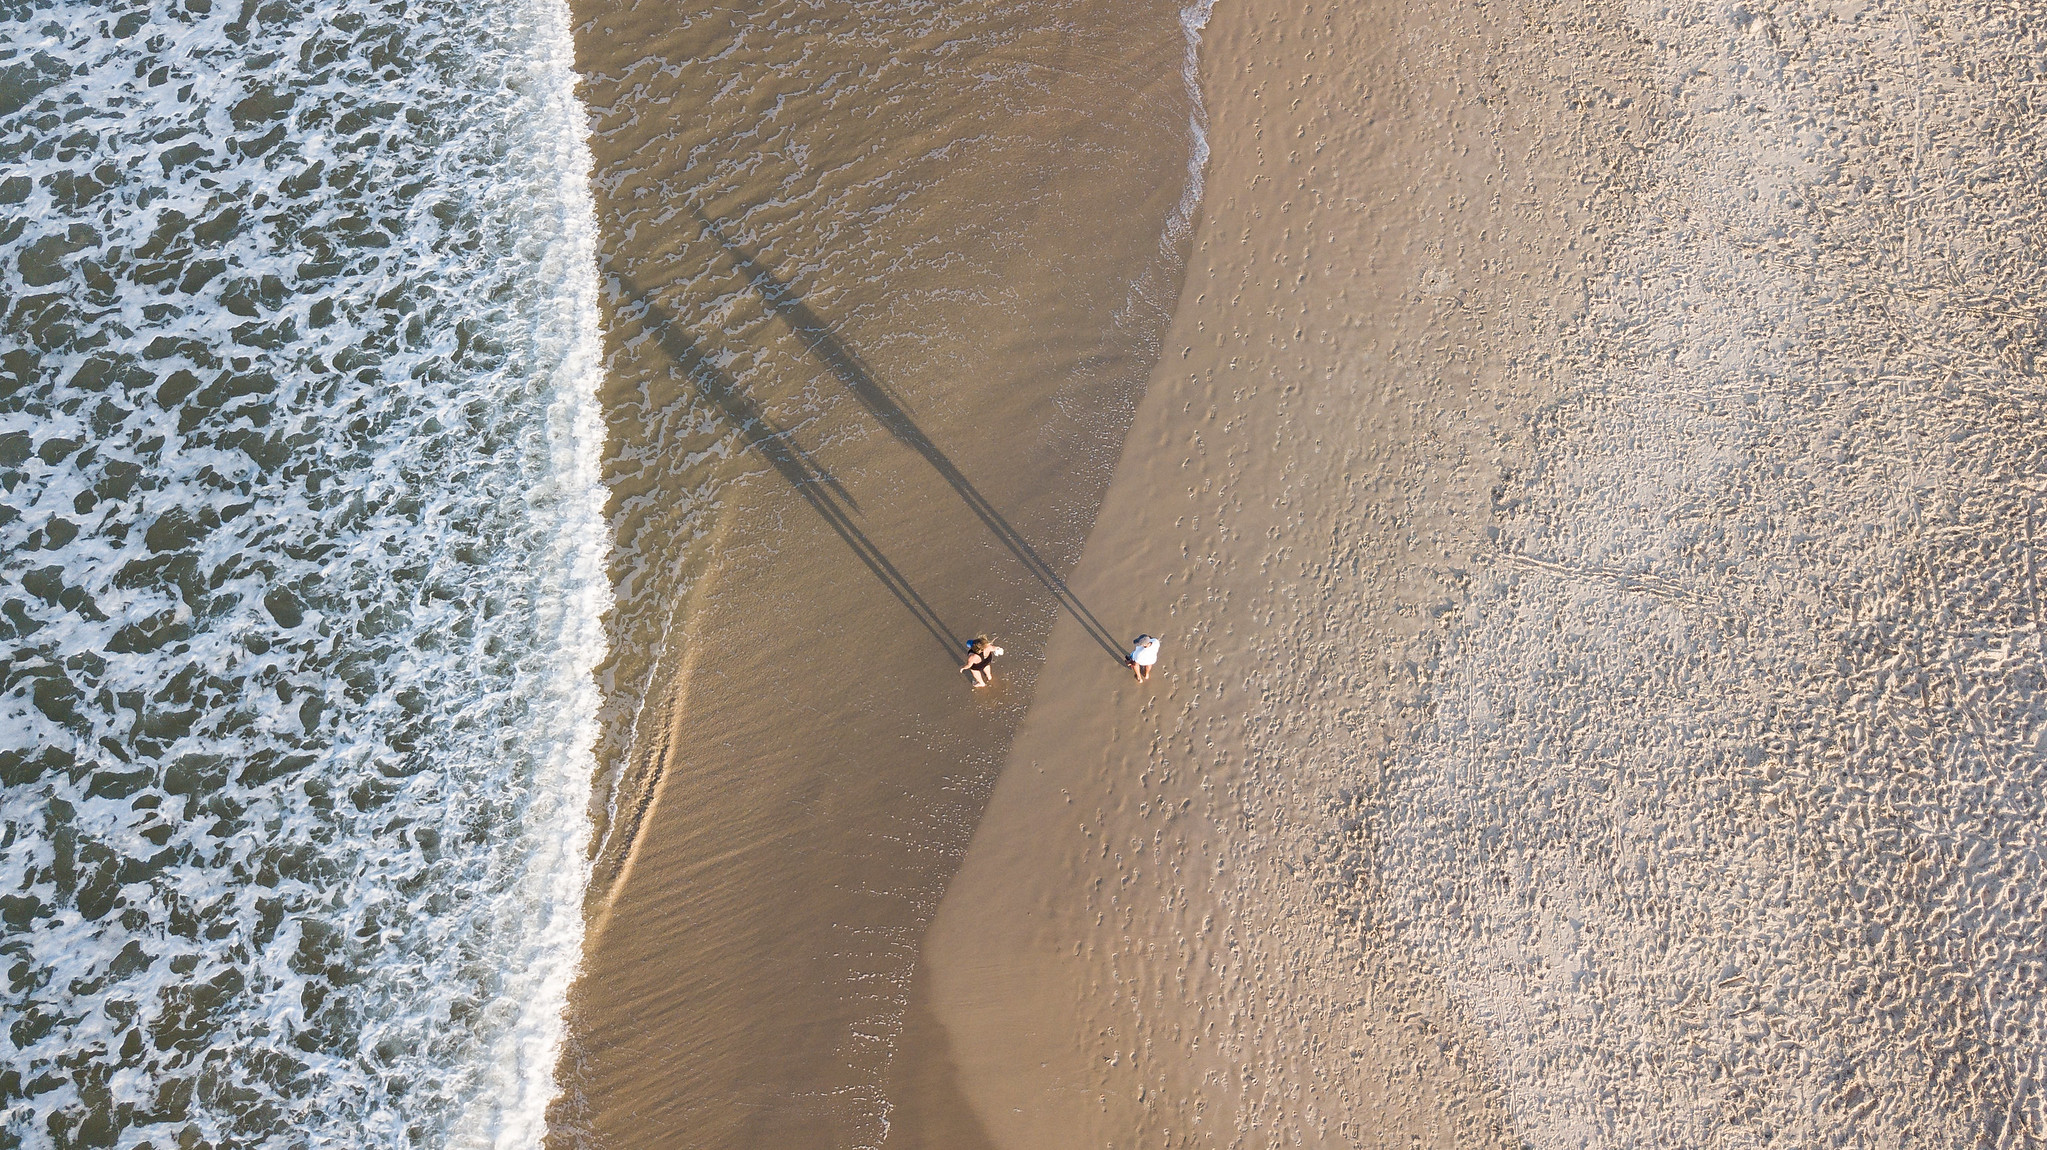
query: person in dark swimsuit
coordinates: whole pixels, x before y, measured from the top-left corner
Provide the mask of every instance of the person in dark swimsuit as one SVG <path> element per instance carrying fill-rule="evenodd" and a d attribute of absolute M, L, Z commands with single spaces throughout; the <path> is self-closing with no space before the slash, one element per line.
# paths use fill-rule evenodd
<path fill-rule="evenodd" d="M 992 665 L 997 658 L 1004 654 L 1004 650 L 994 644 L 987 635 L 979 635 L 967 643 L 968 657 L 960 669 L 962 673 L 968 674 L 976 688 L 993 683 Z"/>

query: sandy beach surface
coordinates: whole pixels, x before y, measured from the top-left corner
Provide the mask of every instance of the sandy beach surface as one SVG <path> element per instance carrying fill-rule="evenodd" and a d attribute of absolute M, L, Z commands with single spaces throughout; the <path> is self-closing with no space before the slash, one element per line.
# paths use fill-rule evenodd
<path fill-rule="evenodd" d="M 1217 9 L 1202 58 L 1215 142 L 1208 193 L 1181 305 L 1073 587 L 1102 614 L 1166 638 L 1158 677 L 1140 688 L 1069 629 L 1055 631 L 1039 693 L 926 944 L 930 1009 L 946 1027 L 965 1092 L 995 1146 L 2036 1145 L 2042 1136 L 2041 850 L 2043 633 L 2031 551 L 2047 422 L 2040 413 L 2042 145 L 2027 120 L 2043 95 L 2038 13 L 1956 6 L 1907 14 L 1829 5 L 1299 6 L 1249 2 Z"/>
<path fill-rule="evenodd" d="M 611 281 L 614 528 L 621 540 L 606 821 L 553 1132 L 557 1145 L 930 1147 L 2032 1145 L 2047 1137 L 2047 992 L 2042 973 L 2047 652 L 2033 548 L 2047 438 L 2041 381 L 2044 46 L 2037 12 L 1988 4 L 1892 11 L 1846 3 L 1331 5 L 1231 0 L 1201 30 L 1196 111 L 1180 78 L 1187 37 L 1179 10 L 847 8 L 774 20 L 589 5 L 581 15 Z M 1009 683 L 983 699 L 964 691 L 947 649 L 984 626 L 1010 639 Z M 1193 232 L 1174 244 L 1194 116 L 1211 148 Z M 1142 630 L 1165 640 L 1157 675 L 1137 685 L 1114 651 Z"/>

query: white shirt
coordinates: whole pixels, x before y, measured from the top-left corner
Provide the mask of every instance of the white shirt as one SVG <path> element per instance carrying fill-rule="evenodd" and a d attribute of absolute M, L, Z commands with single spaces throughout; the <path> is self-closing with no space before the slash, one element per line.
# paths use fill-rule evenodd
<path fill-rule="evenodd" d="M 1150 639 L 1136 645 L 1133 649 L 1130 656 L 1133 662 L 1141 666 L 1150 666 L 1156 664 L 1160 648 L 1160 642 L 1156 639 Z"/>

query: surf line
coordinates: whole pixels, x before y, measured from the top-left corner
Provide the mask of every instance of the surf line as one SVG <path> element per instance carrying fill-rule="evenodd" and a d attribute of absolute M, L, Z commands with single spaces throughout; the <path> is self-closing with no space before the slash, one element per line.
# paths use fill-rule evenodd
<path fill-rule="evenodd" d="M 725 250 L 750 285 L 887 432 L 921 456 L 952 487 L 966 505 L 1027 570 L 1118 664 L 1124 652 L 1114 637 L 1051 567 L 909 415 L 900 398 L 871 372 L 860 357 L 835 336 L 829 324 L 803 301 L 794 289 L 759 263 L 745 248 L 726 236 L 715 222 L 693 207 L 691 211 L 706 232 Z"/>
<path fill-rule="evenodd" d="M 595 671 L 609 655 L 604 619 L 614 603 L 606 563 L 611 543 L 603 465 L 606 437 L 599 394 L 603 378 L 603 332 L 589 112 L 579 97 L 571 14 L 566 0 L 540 0 L 529 12 L 532 39 L 512 78 L 534 94 L 542 115 L 528 146 L 542 181 L 535 225 L 551 228 L 544 267 L 558 276 L 554 307 L 538 317 L 537 333 L 558 356 L 550 380 L 546 441 L 552 464 L 546 481 L 532 496 L 536 508 L 552 505 L 553 533 L 546 566 L 562 573 L 550 601 L 543 601 L 536 620 L 553 651 L 554 680 L 547 694 L 552 752 L 533 780 L 520 820 L 526 870 L 514 888 L 518 912 L 528 923 L 515 951 L 506 954 L 503 980 L 490 1009 L 511 1015 L 474 1068 L 473 1093 L 449 1129 L 450 1150 L 510 1150 L 542 1144 L 549 1133 L 548 1110 L 562 1089 L 558 1073 L 567 1043 L 569 991 L 580 970 L 588 928 L 582 907 L 590 887 L 593 827 L 589 814 L 596 772 L 601 700 Z"/>
<path fill-rule="evenodd" d="M 1209 23 L 1215 0 L 1195 0 L 1180 10 L 1179 17 L 1185 40 L 1185 52 L 1182 75 L 1189 106 L 1190 149 L 1187 166 L 1187 185 L 1161 236 L 1162 253 L 1169 255 L 1190 230 L 1205 193 L 1205 171 L 1210 155 L 1205 104 L 1200 84 L 1199 58 L 1202 35 Z"/>

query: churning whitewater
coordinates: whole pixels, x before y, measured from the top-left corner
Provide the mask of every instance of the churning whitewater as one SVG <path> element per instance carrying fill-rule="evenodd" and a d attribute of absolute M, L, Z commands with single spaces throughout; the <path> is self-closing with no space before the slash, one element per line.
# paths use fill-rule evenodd
<path fill-rule="evenodd" d="M 600 356 L 589 166 L 565 9 L 557 0 L 177 0 L 22 3 L 0 9 L 0 572 L 0 919 L 8 1028 L 0 1036 L 0 1143 L 31 1146 L 450 1145 L 533 1143 L 543 1132 L 567 986 L 580 952 L 601 619 L 609 604 L 595 385 Z"/>

